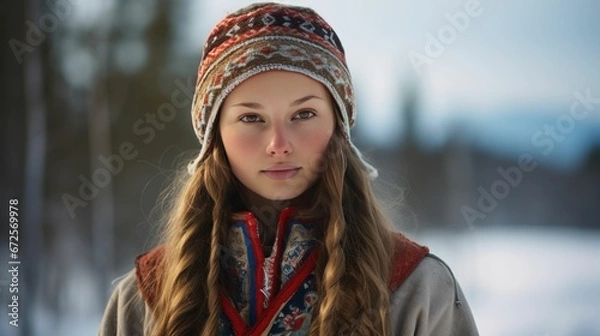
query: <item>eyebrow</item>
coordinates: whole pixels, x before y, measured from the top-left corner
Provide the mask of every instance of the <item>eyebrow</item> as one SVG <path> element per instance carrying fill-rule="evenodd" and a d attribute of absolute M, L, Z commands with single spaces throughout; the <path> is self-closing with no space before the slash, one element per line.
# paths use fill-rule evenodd
<path fill-rule="evenodd" d="M 298 99 L 291 103 L 290 106 L 297 106 L 302 104 L 312 99 L 316 99 L 323 100 L 322 98 L 314 95 L 308 95 L 306 96 Z M 261 104 L 254 102 L 242 102 L 244 103 L 240 103 L 232 105 L 231 107 L 235 107 L 239 106 L 254 109 L 260 109 L 264 108 Z"/>

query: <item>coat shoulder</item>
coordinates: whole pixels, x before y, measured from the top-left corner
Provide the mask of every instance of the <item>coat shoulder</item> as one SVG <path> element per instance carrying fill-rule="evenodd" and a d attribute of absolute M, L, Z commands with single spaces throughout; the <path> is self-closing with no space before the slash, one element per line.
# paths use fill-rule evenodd
<path fill-rule="evenodd" d="M 390 309 L 391 323 L 395 335 L 457 335 L 472 336 L 479 335 L 471 309 L 450 267 L 441 258 L 429 253 L 418 265 L 409 276 L 392 294 L 390 298 Z"/>
<path fill-rule="evenodd" d="M 135 262 L 136 270 L 136 278 L 137 284 L 143 298 L 150 306 L 154 306 L 159 290 L 161 276 L 161 272 L 163 267 L 163 261 L 165 249 L 165 245 L 159 245 L 153 249 L 137 257 Z"/>
<path fill-rule="evenodd" d="M 124 336 L 143 335 L 146 327 L 148 326 L 147 321 L 151 321 L 151 316 L 147 310 L 144 302 L 140 295 L 136 281 L 135 271 L 133 270 L 113 282 L 118 282 L 111 295 L 105 310 L 97 335 L 100 336 L 107 336 L 120 335 Z"/>
<path fill-rule="evenodd" d="M 429 248 L 416 243 L 399 232 L 393 232 L 393 243 L 392 268 L 390 275 L 389 290 L 392 292 L 397 289 L 414 270 L 429 252 Z"/>

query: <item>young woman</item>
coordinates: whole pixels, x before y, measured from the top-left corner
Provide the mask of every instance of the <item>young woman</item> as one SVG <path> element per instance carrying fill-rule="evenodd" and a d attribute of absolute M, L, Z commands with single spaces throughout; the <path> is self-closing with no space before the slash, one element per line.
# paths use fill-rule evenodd
<path fill-rule="evenodd" d="M 393 231 L 372 191 L 370 179 L 376 178 L 376 170 L 364 161 L 349 137 L 356 113 L 352 86 L 341 42 L 331 27 L 312 9 L 271 3 L 250 5 L 227 16 L 213 29 L 204 47 L 192 110 L 194 128 L 201 144 L 200 154 L 188 167 L 189 175 L 174 202 L 168 218 L 164 244 L 137 258 L 135 269 L 120 282 L 109 301 L 98 335 L 463 335 L 478 335 L 471 312 L 449 268 L 425 248 Z"/>

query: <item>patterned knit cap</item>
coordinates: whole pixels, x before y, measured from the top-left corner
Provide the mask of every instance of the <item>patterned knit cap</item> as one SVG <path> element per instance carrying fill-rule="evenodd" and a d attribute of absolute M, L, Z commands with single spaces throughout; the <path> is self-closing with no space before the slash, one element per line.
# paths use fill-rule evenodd
<path fill-rule="evenodd" d="M 194 129 L 202 147 L 197 158 L 188 165 L 189 174 L 193 174 L 199 163 L 205 159 L 213 135 L 219 109 L 227 95 L 240 83 L 252 76 L 270 70 L 284 70 L 303 74 L 321 83 L 327 88 L 336 104 L 338 115 L 338 125 L 353 150 L 362 161 L 371 178 L 377 177 L 377 170 L 363 160 L 360 151 L 350 142 L 350 130 L 355 120 L 355 102 L 353 88 L 342 45 L 337 35 L 330 25 L 314 11 L 309 8 L 273 3 L 257 3 L 243 8 L 227 16 L 214 27 L 206 41 L 199 69 L 191 114 Z"/>

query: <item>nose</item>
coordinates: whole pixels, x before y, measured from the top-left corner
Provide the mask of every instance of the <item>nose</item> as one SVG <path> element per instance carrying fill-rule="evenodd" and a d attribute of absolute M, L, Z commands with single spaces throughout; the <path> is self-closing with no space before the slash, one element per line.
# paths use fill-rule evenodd
<path fill-rule="evenodd" d="M 292 153 L 293 151 L 292 145 L 289 138 L 289 131 L 288 133 L 283 125 L 274 125 L 271 131 L 269 142 L 266 148 L 267 154 L 271 156 L 286 156 Z"/>

